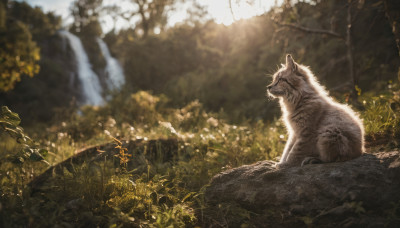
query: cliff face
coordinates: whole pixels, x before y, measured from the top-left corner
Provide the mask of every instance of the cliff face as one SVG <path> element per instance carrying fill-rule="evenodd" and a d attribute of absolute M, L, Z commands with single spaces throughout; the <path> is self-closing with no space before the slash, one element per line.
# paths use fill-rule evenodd
<path fill-rule="evenodd" d="M 296 167 L 277 170 L 273 161 L 264 161 L 222 172 L 214 177 L 205 193 L 205 199 L 211 207 L 226 203 L 238 205 L 254 214 L 250 223 L 257 226 L 274 227 L 304 227 L 308 226 L 323 227 L 400 227 L 400 151 L 365 154 L 361 157 L 347 162 L 309 165 L 302 167 Z M 238 225 L 227 222 L 227 225 Z M 217 221 L 221 218 L 212 218 Z"/>

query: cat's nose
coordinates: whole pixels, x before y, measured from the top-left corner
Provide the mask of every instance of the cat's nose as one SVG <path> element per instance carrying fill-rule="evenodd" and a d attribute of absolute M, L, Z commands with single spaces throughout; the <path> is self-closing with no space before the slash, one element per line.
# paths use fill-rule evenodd
<path fill-rule="evenodd" d="M 270 85 L 268 87 L 267 85 L 267 90 L 269 90 L 273 87 Z"/>

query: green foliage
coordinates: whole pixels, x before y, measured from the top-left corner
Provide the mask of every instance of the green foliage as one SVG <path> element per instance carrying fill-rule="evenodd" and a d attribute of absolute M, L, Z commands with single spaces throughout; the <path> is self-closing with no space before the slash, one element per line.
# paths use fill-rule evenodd
<path fill-rule="evenodd" d="M 3 106 L 0 118 L 0 127 L 6 134 L 0 135 L 1 156 L 12 159 L 0 159 L 0 227 L 41 227 L 60 226 L 69 227 L 179 227 L 201 225 L 207 222 L 221 226 L 236 225 L 246 227 L 254 225 L 252 219 L 258 215 L 236 205 L 228 204 L 215 208 L 208 208 L 204 201 L 203 194 L 211 177 L 224 170 L 266 159 L 277 159 L 284 147 L 286 136 L 276 102 L 266 102 L 265 86 L 270 80 L 264 73 L 273 73 L 287 52 L 293 53 L 298 61 L 312 66 L 319 79 L 332 90 L 332 94 L 340 98 L 346 89 L 342 84 L 348 80 L 343 55 L 344 47 L 342 42 L 282 29 L 273 24 L 270 18 L 277 15 L 283 20 L 317 28 L 328 28 L 331 24 L 326 16 L 341 7 L 342 3 L 330 1 L 300 2 L 293 7 L 278 7 L 261 16 L 237 22 L 230 26 L 219 25 L 213 22 L 181 24 L 164 30 L 158 36 L 150 31 L 163 27 L 165 12 L 160 12 L 156 22 L 148 24 L 149 36 L 143 36 L 140 31 L 145 29 L 143 22 L 140 29 L 133 29 L 107 34 L 105 38 L 114 56 L 118 57 L 125 69 L 127 84 L 121 92 L 115 92 L 108 103 L 100 107 L 83 106 L 78 114 L 69 94 L 77 94 L 68 87 L 71 67 L 62 49 L 61 40 L 53 35 L 59 24 L 59 18 L 23 3 L 12 2 L 10 9 L 0 4 L 0 32 L 6 35 L 0 37 L 4 67 L 10 66 L 20 75 L 37 73 L 36 68 L 27 66 L 37 64 L 39 51 L 33 39 L 42 47 L 41 77 L 22 81 L 6 100 L 25 112 L 26 121 L 34 122 L 39 115 L 46 125 L 37 125 L 30 130 L 47 149 L 42 149 L 28 137 L 21 127 L 18 115 Z M 397 71 L 398 63 L 391 32 L 379 4 L 365 3 L 354 25 L 356 59 L 355 66 L 362 77 L 357 88 L 365 107 L 361 114 L 365 124 L 367 147 L 384 145 L 389 149 L 400 146 L 400 96 L 396 83 L 389 83 L 389 90 L 383 90 L 388 79 L 392 79 Z M 104 64 L 94 38 L 102 33 L 98 19 L 102 0 L 75 1 L 72 11 L 76 14 L 73 29 L 81 37 L 95 71 Z M 51 164 L 56 164 L 73 155 L 76 151 L 89 146 L 110 143 L 111 135 L 115 137 L 113 149 L 118 155 L 65 168 L 54 175 L 43 187 L 40 193 L 31 192 L 26 184 L 48 167 L 43 164 L 29 161 L 43 160 L 44 155 Z M 360 202 L 352 202 L 347 205 L 359 215 L 366 211 Z M 143 145 L 134 149 L 124 146 L 124 141 L 136 140 Z M 398 202 L 388 214 L 392 220 L 398 220 Z M 157 141 L 151 151 L 155 156 L 146 154 L 152 140 Z M 336 23 L 343 24 L 344 17 L 339 9 Z M 313 218 L 306 216 L 298 218 L 309 225 Z M 166 146 L 156 140 L 169 139 L 172 145 Z M 219 221 L 207 221 L 211 214 L 219 216 Z M 16 64 L 16 54 L 27 57 Z M 16 82 L 18 77 L 13 77 L 9 84 Z M 47 121 L 55 116 L 53 124 Z M 267 214 L 280 214 L 271 210 Z M 8 47 L 16 44 L 16 50 Z M 6 19 L 11 16 L 17 21 Z"/>
<path fill-rule="evenodd" d="M 279 108 L 275 102 L 268 102 L 265 96 L 265 87 L 271 80 L 266 74 L 273 74 L 283 60 L 286 53 L 292 53 L 298 62 L 311 66 L 313 71 L 334 97 L 339 98 L 350 89 L 349 76 L 346 57 L 346 48 L 344 42 L 339 39 L 332 39 L 323 35 L 308 34 L 277 26 L 270 18 L 279 18 L 285 22 L 295 22 L 306 27 L 329 30 L 331 26 L 334 31 L 345 35 L 346 16 L 341 2 L 329 1 L 322 1 L 317 3 L 299 2 L 289 7 L 289 5 L 275 7 L 263 15 L 246 20 L 240 20 L 229 26 L 219 25 L 212 21 L 191 23 L 185 22 L 169 28 L 162 29 L 160 34 L 149 33 L 147 37 L 143 36 L 140 23 L 135 27 L 119 31 L 114 30 L 104 36 L 113 56 L 120 60 L 126 76 L 125 94 L 130 94 L 141 90 L 150 91 L 156 95 L 164 94 L 170 98 L 168 105 L 176 108 L 182 107 L 192 101 L 199 100 L 207 111 L 215 112 L 224 111 L 229 122 L 240 123 L 245 119 L 271 121 L 280 115 Z M 54 16 L 40 14 L 38 9 L 29 9 L 21 3 L 15 5 L 15 16 L 30 27 L 33 38 L 42 48 L 40 76 L 19 84 L 22 86 L 4 100 L 0 94 L 0 100 L 19 112 L 28 123 L 39 121 L 48 122 L 56 111 L 66 107 L 75 108 L 73 97 L 79 98 L 78 86 L 72 83 L 71 74 L 75 67 L 62 48 L 62 41 L 57 37 L 39 36 L 39 34 L 48 34 L 57 24 Z M 354 36 L 355 68 L 360 80 L 357 88 L 365 93 L 379 91 L 385 87 L 386 81 L 395 79 L 399 63 L 393 35 L 384 13 L 383 4 L 375 4 L 366 1 L 358 10 L 357 17 L 353 26 Z M 101 1 L 75 1 L 72 11 L 78 15 L 77 20 L 79 25 L 74 26 L 70 29 L 80 36 L 95 72 L 102 76 L 105 62 L 95 39 L 102 34 L 99 22 L 99 16 L 102 11 Z M 114 19 L 128 16 L 137 12 L 125 12 L 114 5 L 111 9 Z M 45 112 L 30 113 L 38 99 L 45 105 Z M 36 19 L 28 23 L 22 12 Z M 81 23 L 86 27 L 77 31 Z M 49 95 L 44 96 L 43 90 L 48 91 Z M 143 5 L 155 1 L 143 1 Z M 159 1 L 167 4 L 171 1 Z M 332 15 L 336 16 L 330 21 Z"/>
<path fill-rule="evenodd" d="M 96 108 L 86 107 L 80 115 L 75 115 L 67 122 L 62 123 L 49 129 L 48 135 L 42 134 L 42 144 L 48 145 L 50 161 L 56 163 L 63 160 L 75 150 L 86 145 L 109 142 L 111 134 L 118 137 L 116 148 L 119 152 L 118 157 L 108 158 L 103 161 L 89 162 L 79 166 L 73 166 L 72 172 L 64 169 L 64 175 L 47 182 L 44 188 L 45 193 L 28 198 L 21 196 L 21 203 L 10 204 L 5 198 L 1 203 L 8 204 L 7 212 L 3 211 L 3 218 L 10 222 L 8 215 L 12 214 L 28 218 L 39 226 L 59 225 L 61 220 L 68 225 L 85 224 L 115 226 L 132 226 L 163 227 L 167 226 L 178 227 L 195 225 L 201 218 L 196 215 L 196 211 L 207 211 L 202 194 L 210 178 L 222 170 L 265 159 L 272 159 L 278 156 L 284 145 L 283 127 L 278 120 L 277 124 L 267 125 L 261 122 L 239 126 L 227 124 L 223 114 L 208 113 L 198 101 L 191 102 L 180 109 L 172 109 L 165 106 L 166 98 L 153 95 L 143 91 L 128 96 L 116 96 L 112 102 L 105 106 Z M 147 140 L 160 138 L 175 138 L 177 151 L 172 152 L 169 146 L 156 145 L 155 158 L 149 159 L 144 158 L 142 149 L 131 151 L 122 145 L 123 140 Z M 14 184 L 8 182 L 1 190 L 7 195 L 12 194 L 8 187 Z M 29 178 L 17 183 L 23 187 Z M 50 219 L 44 221 L 39 219 L 44 216 Z M 114 166 L 114 158 L 117 159 L 118 166 Z M 19 176 L 21 171 L 15 170 L 15 175 Z M 42 204 L 42 196 L 46 198 L 46 203 Z M 22 191 L 29 194 L 27 189 L 21 187 Z M 169 158 L 172 162 L 163 162 Z M 36 213 L 29 213 L 35 208 Z M 22 212 L 19 208 L 26 208 Z M 21 220 L 21 224 L 27 223 Z"/>
<path fill-rule="evenodd" d="M 21 121 L 17 113 L 12 112 L 6 106 L 2 106 L 0 117 L 0 128 L 10 136 L 16 140 L 16 142 L 20 144 L 22 148 L 19 152 L 8 157 L 13 163 L 23 163 L 27 160 L 34 161 L 42 161 L 46 162 L 44 159 L 48 152 L 47 150 L 37 148 L 33 140 L 27 136 L 24 132 L 23 128 L 19 126 Z"/>
<path fill-rule="evenodd" d="M 130 217 L 132 221 L 137 220 L 136 223 L 153 227 L 182 227 L 186 225 L 192 224 L 196 221 L 193 209 L 182 203 L 180 201 L 174 194 L 174 188 L 168 180 L 156 175 L 150 181 L 144 181 L 143 177 L 138 179 L 134 182 L 128 179 L 122 179 L 118 182 L 112 183 L 106 187 L 113 189 L 107 204 L 113 208 L 119 208 L 122 213 Z"/>
<path fill-rule="evenodd" d="M 39 49 L 32 40 L 31 34 L 25 24 L 19 21 L 12 21 L 6 18 L 6 26 L 1 28 L 0 29 L 0 79 L 0 91 L 8 91 L 14 88 L 15 84 L 21 80 L 21 75 L 27 75 L 32 77 L 39 72 L 39 66 L 37 62 L 40 58 Z M 3 7 L 1 4 L 0 8 Z"/>
<path fill-rule="evenodd" d="M 366 112 L 364 112 L 364 120 L 366 123 L 366 133 L 368 134 L 389 132 L 393 130 L 396 131 L 399 125 L 399 114 L 395 108 L 393 111 L 392 107 L 396 107 L 398 104 L 393 102 L 392 104 L 392 99 L 387 96 L 382 95 L 378 97 L 373 97 L 369 99 L 365 103 L 366 108 Z"/>
<path fill-rule="evenodd" d="M 52 35 L 60 28 L 61 22 L 61 17 L 56 15 L 52 12 L 44 13 L 42 9 L 38 7 L 32 7 L 27 3 L 25 2 L 9 1 L 10 8 L 8 13 L 10 17 L 19 21 L 23 22 L 29 29 L 32 35 L 33 40 L 39 43 L 50 35 Z"/>
<path fill-rule="evenodd" d="M 148 92 L 144 91 L 140 91 L 133 94 L 126 94 L 122 93 L 117 95 L 108 103 L 104 106 L 98 107 L 87 106 L 82 108 L 82 115 L 75 113 L 71 113 L 71 116 L 67 120 L 68 123 L 63 126 L 59 126 L 59 130 L 66 133 L 76 140 L 79 139 L 89 139 L 106 130 L 115 136 L 121 136 L 121 132 L 118 132 L 115 127 L 125 125 L 126 128 L 130 128 L 131 125 L 139 125 L 140 127 L 147 128 L 156 124 L 163 119 L 160 110 L 165 111 L 168 111 L 163 108 L 167 100 L 164 96 L 157 97 L 152 95 Z"/>
<path fill-rule="evenodd" d="M 45 15 L 40 8 L 32 8 L 25 2 L 6 1 L 6 3 L 0 3 L 0 78 L 0 91 L 6 92 L 14 89 L 16 83 L 20 81 L 23 74 L 32 77 L 39 73 L 40 66 L 38 62 L 40 59 L 40 50 L 35 40 L 39 38 L 43 38 L 52 33 L 57 29 L 60 23 L 60 18 L 51 13 Z"/>
<path fill-rule="evenodd" d="M 364 123 L 366 135 L 366 141 L 368 145 L 373 146 L 380 145 L 384 145 L 388 147 L 388 149 L 396 148 L 400 147 L 400 91 L 397 89 L 398 85 L 389 82 L 389 87 L 388 91 L 377 96 L 371 96 L 365 95 L 362 97 L 365 109 L 362 116 Z"/>
<path fill-rule="evenodd" d="M 343 41 L 319 35 L 305 33 L 279 27 L 269 18 L 279 18 L 286 22 L 295 22 L 306 27 L 329 30 L 332 25 L 340 34 L 345 34 L 346 17 L 341 3 L 332 1 L 325 1 L 314 4 L 299 2 L 291 7 L 277 7 L 264 15 L 247 20 L 239 21 L 228 27 L 211 22 L 192 25 L 186 24 L 178 25 L 157 36 L 150 36 L 143 40 L 132 30 L 122 31 L 117 34 L 108 35 L 110 48 L 124 64 L 128 85 L 134 85 L 132 89 L 152 90 L 156 94 L 165 94 L 171 98 L 171 104 L 178 108 L 198 98 L 207 110 L 217 112 L 222 109 L 229 114 L 229 121 L 240 122 L 244 119 L 262 119 L 270 121 L 279 115 L 279 109 L 271 102 L 265 102 L 265 87 L 271 80 L 264 75 L 273 73 L 284 59 L 286 53 L 292 53 L 298 62 L 311 66 L 314 73 L 333 95 L 338 96 L 349 91 L 350 80 L 346 61 L 346 47 Z M 398 59 L 392 33 L 383 12 L 383 5 L 374 5 L 368 2 L 358 9 L 360 19 L 354 21 L 355 66 L 359 80 L 358 90 L 365 92 L 384 89 L 385 81 L 394 79 L 394 75 L 397 71 Z M 336 15 L 334 21 L 330 21 L 330 15 Z M 370 45 L 378 40 L 380 45 Z M 365 33 L 374 34 L 365 37 Z M 365 49 L 366 45 L 372 48 Z"/>
<path fill-rule="evenodd" d="M 202 222 L 217 224 L 241 224 L 245 227 L 256 223 L 252 220 L 259 215 L 232 204 L 222 205 L 217 208 L 208 208 L 203 199 L 203 192 L 211 177 L 224 170 L 266 159 L 274 159 L 282 152 L 285 142 L 284 129 L 279 119 L 269 125 L 262 122 L 244 123 L 239 126 L 228 124 L 224 118 L 224 113 L 207 113 L 201 103 L 194 101 L 179 109 L 171 109 L 164 105 L 168 99 L 156 96 L 144 91 L 125 96 L 116 96 L 111 103 L 103 107 L 93 108 L 87 107 L 80 116 L 75 116 L 69 121 L 53 127 L 52 131 L 60 132 L 56 138 L 42 137 L 50 141 L 41 143 L 51 145 L 49 154 L 58 154 L 80 148 L 84 145 L 109 142 L 111 134 L 117 136 L 115 149 L 119 151 L 116 162 L 113 157 L 98 161 L 86 162 L 79 166 L 75 165 L 70 171 L 64 170 L 64 175 L 56 176 L 45 184 L 43 193 L 28 198 L 29 191 L 23 187 L 28 178 L 24 178 L 16 183 L 6 182 L 0 190 L 7 196 L 0 203 L 9 205 L 6 212 L 0 212 L 7 224 L 12 221 L 10 214 L 28 218 L 39 226 L 49 226 L 57 224 L 72 226 L 79 224 L 116 227 L 120 226 L 171 227 L 193 226 Z M 146 142 L 151 139 L 172 138 L 177 139 L 177 151 L 173 153 L 170 162 L 165 162 L 163 156 L 171 156 L 169 147 L 157 146 L 153 159 L 144 157 L 142 149 L 130 150 L 121 143 L 126 140 L 142 140 Z M 365 104 L 366 110 L 363 114 L 368 136 L 383 130 L 390 131 L 399 125 L 393 125 L 397 120 L 397 112 L 392 113 L 392 118 L 380 121 L 387 124 L 374 128 L 377 121 L 372 113 L 384 114 L 385 110 L 372 106 L 373 100 Z M 376 98 L 380 105 L 396 106 L 392 103 L 398 98 L 394 92 L 394 96 L 387 95 L 387 100 Z M 14 203 L 9 203 L 13 195 L 12 187 L 17 185 L 23 192 Z M 361 203 L 349 203 L 349 207 L 354 208 L 355 213 L 364 213 Z M 19 119 L 15 114 L 7 112 L 7 122 L 19 123 Z M 15 170 L 11 175 L 19 176 L 22 170 Z M 53 162 L 61 161 L 66 157 L 58 156 Z M 27 220 L 20 220 L 20 225 L 27 224 Z M 221 220 L 208 221 L 216 216 Z M 82 132 L 86 132 L 84 138 L 78 135 Z M 44 215 L 50 219 L 40 220 Z M 304 222 L 308 222 L 307 217 L 303 217 Z M 31 214 L 31 210 L 38 211 Z"/>

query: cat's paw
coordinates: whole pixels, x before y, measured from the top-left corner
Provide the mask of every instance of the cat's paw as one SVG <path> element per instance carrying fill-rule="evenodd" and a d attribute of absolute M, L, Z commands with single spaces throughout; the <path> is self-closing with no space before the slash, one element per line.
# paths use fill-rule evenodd
<path fill-rule="evenodd" d="M 311 164 L 319 164 L 323 162 L 318 158 L 314 157 L 307 157 L 302 161 L 301 166 L 303 166 Z"/>

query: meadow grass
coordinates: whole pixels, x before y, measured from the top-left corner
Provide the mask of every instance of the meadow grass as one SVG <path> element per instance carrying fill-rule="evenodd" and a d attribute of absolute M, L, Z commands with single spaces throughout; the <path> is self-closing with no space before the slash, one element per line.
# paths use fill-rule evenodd
<path fill-rule="evenodd" d="M 125 98 L 117 97 L 104 107 L 84 107 L 82 115 L 74 114 L 69 119 L 55 125 L 43 132 L 35 134 L 37 143 L 49 151 L 46 159 L 52 166 L 73 155 L 75 151 L 85 147 L 103 144 L 113 144 L 119 152 L 116 157 L 74 166 L 72 172 L 64 170 L 64 175 L 57 175 L 42 186 L 42 192 L 36 193 L 25 185 L 48 168 L 47 164 L 28 161 L 21 164 L 14 164 L 5 159 L 5 155 L 15 153 L 20 146 L 14 139 L 3 134 L 0 143 L 1 152 L 0 175 L 0 192 L 1 196 L 0 215 L 3 227 L 31 226 L 36 227 L 58 226 L 65 227 L 192 227 L 211 222 L 224 226 L 230 224 L 248 224 L 253 213 L 234 205 L 221 205 L 217 208 L 209 208 L 204 201 L 204 191 L 211 178 L 221 171 L 262 160 L 276 160 L 283 149 L 287 137 L 282 122 L 278 119 L 271 123 L 247 121 L 240 125 L 229 124 L 223 117 L 223 113 L 208 113 L 197 100 L 180 109 L 167 108 L 167 98 L 154 96 L 147 92 L 142 91 Z M 399 132 L 399 111 L 396 107 L 398 101 L 395 93 L 386 96 L 367 97 L 362 115 L 365 126 L 367 138 L 375 139 L 380 135 L 390 136 L 392 147 L 397 145 Z M 157 146 L 153 160 L 141 155 L 146 148 L 133 151 L 125 150 L 123 142 L 128 140 L 146 142 L 159 139 L 174 139 L 177 149 L 170 158 L 164 158 L 171 152 L 161 145 Z M 211 214 L 220 215 L 221 221 L 209 220 Z"/>

